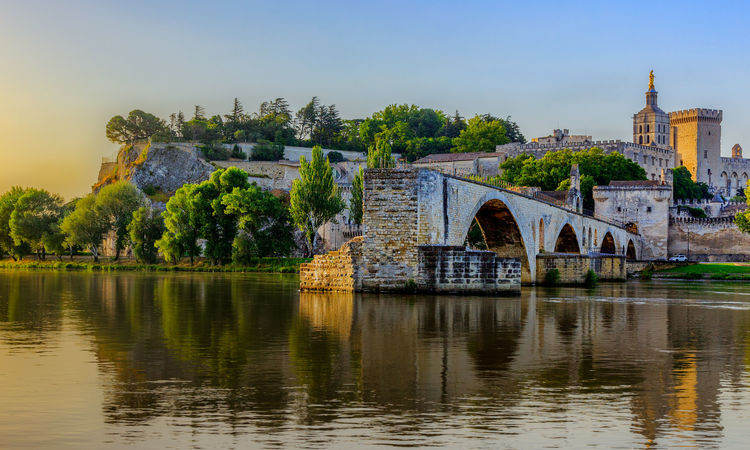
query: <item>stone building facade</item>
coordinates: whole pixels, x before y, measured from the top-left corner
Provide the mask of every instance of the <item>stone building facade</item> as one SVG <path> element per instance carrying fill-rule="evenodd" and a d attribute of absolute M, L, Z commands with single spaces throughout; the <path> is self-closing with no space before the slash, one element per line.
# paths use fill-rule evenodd
<path fill-rule="evenodd" d="M 569 149 L 576 151 L 600 146 L 607 153 L 618 152 L 642 166 L 650 180 L 659 180 L 662 169 L 670 169 L 685 165 L 690 171 L 694 180 L 705 183 L 716 193 L 728 198 L 737 194 L 738 190 L 746 187 L 750 172 L 750 159 L 742 157 L 742 149 L 738 143 L 731 149 L 731 157 L 721 157 L 721 124 L 724 112 L 716 109 L 694 108 L 667 113 L 658 106 L 658 93 L 655 88 L 652 73 L 650 77 L 649 88 L 646 92 L 646 106 L 633 116 L 633 142 L 606 140 L 593 141 L 587 136 L 570 136 L 566 130 L 554 130 L 553 135 L 533 139 L 528 144 L 514 143 L 496 146 L 496 153 L 500 153 L 502 160 L 524 153 L 532 154 L 538 159 L 548 152 Z"/>
<path fill-rule="evenodd" d="M 595 214 L 600 217 L 620 223 L 642 235 L 649 245 L 645 247 L 640 259 L 667 259 L 669 246 L 668 241 L 669 215 L 672 198 L 672 188 L 671 183 L 667 184 L 667 180 L 657 181 L 650 180 L 646 181 L 613 181 L 607 186 L 598 186 L 594 187 Z"/>

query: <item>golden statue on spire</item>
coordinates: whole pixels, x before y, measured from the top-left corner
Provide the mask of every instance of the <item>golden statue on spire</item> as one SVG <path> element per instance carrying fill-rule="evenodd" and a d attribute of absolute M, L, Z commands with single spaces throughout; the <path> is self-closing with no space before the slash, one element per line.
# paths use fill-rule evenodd
<path fill-rule="evenodd" d="M 651 70 L 649 76 L 649 90 L 653 90 L 655 89 L 654 84 L 654 74 L 653 70 Z"/>

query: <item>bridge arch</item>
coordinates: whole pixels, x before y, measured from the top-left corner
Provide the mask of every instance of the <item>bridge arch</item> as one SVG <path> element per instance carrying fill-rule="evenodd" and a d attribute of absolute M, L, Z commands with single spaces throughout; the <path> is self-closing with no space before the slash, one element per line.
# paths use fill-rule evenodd
<path fill-rule="evenodd" d="M 513 203 L 503 192 L 493 191 L 484 195 L 476 204 L 473 209 L 473 215 L 468 217 L 468 223 L 462 224 L 460 229 L 464 230 L 464 236 L 468 233 L 471 222 L 475 219 L 481 231 L 488 250 L 495 252 L 499 257 L 508 258 L 518 258 L 521 262 L 521 279 L 523 283 L 529 283 L 535 280 L 532 276 L 536 269 L 536 244 L 533 223 L 522 223 Z M 543 218 L 540 222 L 540 232 L 544 227 Z"/>
<path fill-rule="evenodd" d="M 630 261 L 637 260 L 637 255 L 634 243 L 633 243 L 632 239 L 629 239 L 628 242 L 626 252 L 626 260 Z"/>
<path fill-rule="evenodd" d="M 617 247 L 613 235 L 608 230 L 602 240 L 602 243 L 600 249 L 600 253 L 607 254 L 617 254 Z"/>
<path fill-rule="evenodd" d="M 575 231 L 569 223 L 565 223 L 560 230 L 557 236 L 554 253 L 581 253 L 581 248 Z"/>

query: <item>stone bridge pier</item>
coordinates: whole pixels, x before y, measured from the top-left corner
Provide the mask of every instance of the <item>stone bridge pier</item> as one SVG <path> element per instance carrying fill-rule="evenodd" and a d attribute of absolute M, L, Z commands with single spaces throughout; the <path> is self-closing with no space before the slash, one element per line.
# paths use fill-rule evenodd
<path fill-rule="evenodd" d="M 359 267 L 350 283 L 353 290 L 378 291 L 400 290 L 411 287 L 434 292 L 518 292 L 522 283 L 531 284 L 542 280 L 548 270 L 559 269 L 563 282 L 580 282 L 589 269 L 600 271 L 600 278 L 625 278 L 625 259 L 638 259 L 644 243 L 640 237 L 618 226 L 524 194 L 426 169 L 400 168 L 395 169 L 369 169 L 365 171 L 364 185 L 363 236 L 354 257 L 347 256 L 346 265 L 351 260 Z M 475 219 L 487 245 L 487 251 L 466 249 L 467 235 Z M 303 289 L 316 290 L 314 277 L 321 270 L 303 265 L 301 276 Z"/>

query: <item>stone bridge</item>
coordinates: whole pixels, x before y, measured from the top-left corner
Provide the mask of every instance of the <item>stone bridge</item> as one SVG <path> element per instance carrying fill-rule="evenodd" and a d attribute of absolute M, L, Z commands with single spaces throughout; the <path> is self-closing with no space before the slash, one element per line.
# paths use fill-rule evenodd
<path fill-rule="evenodd" d="M 642 241 L 640 237 L 612 223 L 513 191 L 425 169 L 400 168 L 366 170 L 364 184 L 363 237 L 353 262 L 357 267 L 351 289 L 368 291 L 399 290 L 410 284 L 431 291 L 466 292 L 517 290 L 521 283 L 534 283 L 542 280 L 549 269 L 556 268 L 567 282 L 580 281 L 590 268 L 602 270 L 603 278 L 625 278 L 625 259 L 637 259 L 641 253 Z M 482 232 L 488 251 L 468 251 L 465 246 L 468 232 L 475 219 Z M 306 289 L 307 269 L 302 267 L 302 290 Z M 316 284 L 312 283 L 307 286 L 314 291 Z M 497 285 L 506 281 L 511 287 Z"/>

